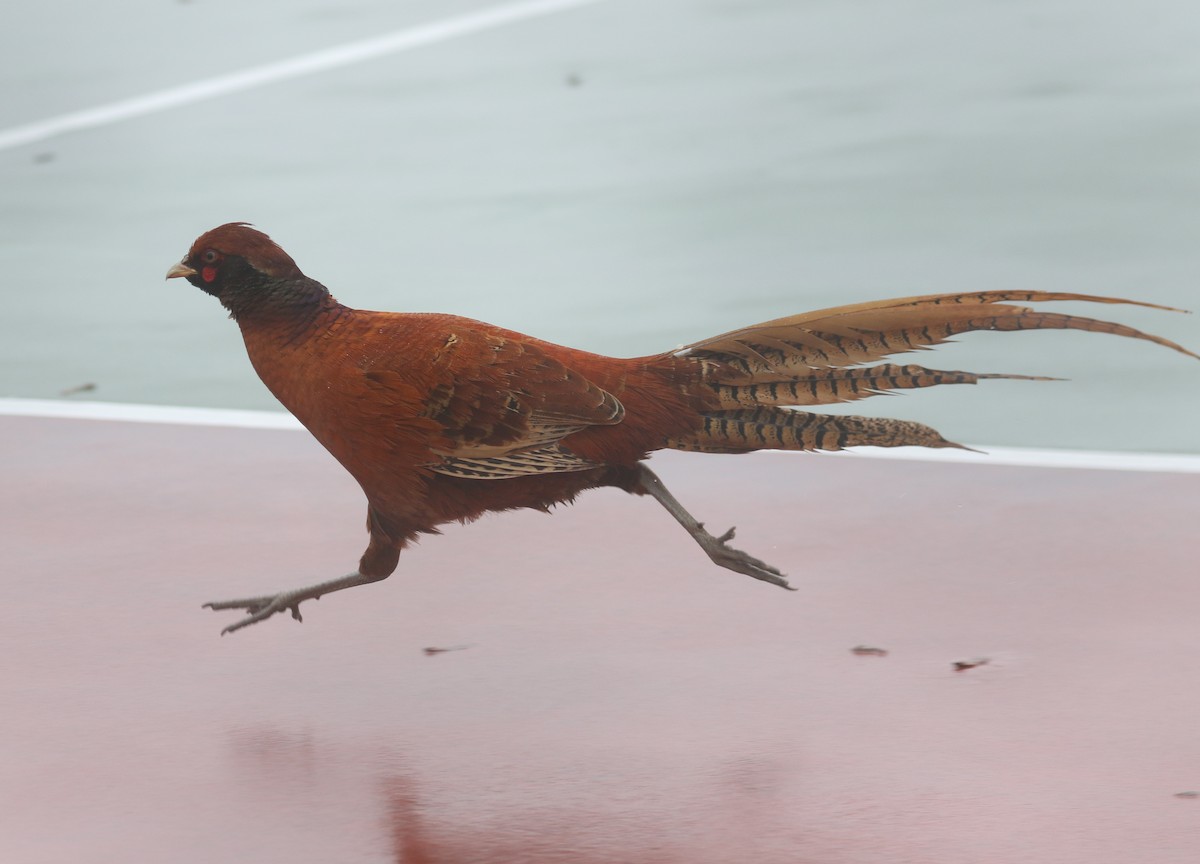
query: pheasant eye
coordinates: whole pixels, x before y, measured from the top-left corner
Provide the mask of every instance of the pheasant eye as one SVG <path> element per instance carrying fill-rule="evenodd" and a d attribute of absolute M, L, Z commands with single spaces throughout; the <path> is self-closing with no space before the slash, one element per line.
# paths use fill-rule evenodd
<path fill-rule="evenodd" d="M 201 256 L 201 260 L 203 265 L 200 269 L 200 275 L 204 282 L 211 284 L 216 280 L 218 272 L 218 264 L 223 256 L 217 251 L 211 248 L 204 251 Z"/>

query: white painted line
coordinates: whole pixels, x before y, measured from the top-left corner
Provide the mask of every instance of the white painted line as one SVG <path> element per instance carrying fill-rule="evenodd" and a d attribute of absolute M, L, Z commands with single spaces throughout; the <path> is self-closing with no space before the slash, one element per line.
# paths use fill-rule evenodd
<path fill-rule="evenodd" d="M 530 0 L 417 26 L 221 76 L 104 105 L 0 131 L 0 151 L 44 140 L 65 133 L 98 127 L 273 83 L 355 64 L 386 55 L 403 52 L 517 22 L 595 3 L 602 0 Z"/>
<path fill-rule="evenodd" d="M 980 465 L 1087 469 L 1182 473 L 1200 473 L 1200 455 L 1188 454 L 1039 449 L 981 445 L 970 445 L 984 452 L 978 453 L 954 449 L 930 449 L 915 447 L 887 448 L 865 448 L 821 455 L 835 457 L 885 459 L 950 463 L 968 463 Z"/>
<path fill-rule="evenodd" d="M 0 399 L 0 416 L 19 416 L 49 418 L 97 420 L 128 422 L 266 429 L 302 430 L 303 426 L 289 413 L 284 412 L 186 407 L 80 401 L 62 401 L 12 398 Z"/>
<path fill-rule="evenodd" d="M 839 453 L 822 453 L 821 457 L 889 459 L 910 461 L 957 462 L 991 465 L 1182 473 L 1200 473 L 1200 455 L 1040 449 L 978 446 L 984 453 L 948 449 L 934 450 L 913 447 L 895 448 L 867 448 Z M 7 398 L 0 398 L 0 416 L 17 416 L 262 429 L 301 430 L 303 426 L 291 415 L 284 412 L 165 406 L 135 404 Z M 763 451 L 787 457 L 812 455 L 777 451 Z"/>

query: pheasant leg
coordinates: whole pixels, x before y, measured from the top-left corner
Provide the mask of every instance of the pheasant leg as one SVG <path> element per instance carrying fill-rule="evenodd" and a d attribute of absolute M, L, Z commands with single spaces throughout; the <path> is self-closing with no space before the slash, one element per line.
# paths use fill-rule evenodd
<path fill-rule="evenodd" d="M 695 519 L 667 489 L 659 477 L 644 465 L 639 465 L 639 489 L 659 502 L 693 538 L 716 565 L 791 590 L 797 590 L 792 588 L 780 570 L 742 551 L 730 547 L 727 542 L 734 537 L 735 529 L 731 528 L 719 537 L 714 536 L 705 530 L 704 525 Z"/>

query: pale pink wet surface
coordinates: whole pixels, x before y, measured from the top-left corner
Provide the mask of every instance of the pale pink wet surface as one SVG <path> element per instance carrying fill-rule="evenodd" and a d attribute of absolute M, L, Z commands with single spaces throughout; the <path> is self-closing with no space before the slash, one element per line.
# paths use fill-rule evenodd
<path fill-rule="evenodd" d="M 201 602 L 291 587 L 351 570 L 365 542 L 364 507 L 355 484 L 303 433 L 0 417 L 6 490 L 0 501 L 6 615 L 0 633 L 6 700 L 0 719 L 0 854 L 4 862 L 641 862 L 876 863 L 912 862 L 1194 862 L 1200 859 L 1200 799 L 1174 797 L 1200 787 L 1200 591 L 1195 552 L 1200 476 L 933 464 L 763 454 L 747 458 L 665 454 L 654 463 L 675 494 L 715 528 L 739 524 L 738 544 L 783 568 L 800 590 L 793 594 L 714 568 L 654 502 L 611 491 L 592 492 L 554 515 L 508 513 L 422 541 L 391 580 L 305 605 L 305 624 L 279 619 L 220 639 L 232 616 L 199 609 Z M 888 649 L 885 658 L 850 653 L 860 643 Z M 990 663 L 956 674 L 951 663 L 979 657 Z M 430 656 L 423 647 L 466 647 Z"/>

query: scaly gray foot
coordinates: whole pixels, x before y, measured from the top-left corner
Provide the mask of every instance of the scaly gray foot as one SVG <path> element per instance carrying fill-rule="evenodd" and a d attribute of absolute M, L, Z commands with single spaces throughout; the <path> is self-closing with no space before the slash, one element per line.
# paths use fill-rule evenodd
<path fill-rule="evenodd" d="M 295 590 L 282 592 L 277 594 L 245 599 L 205 603 L 202 607 L 215 610 L 236 609 L 245 610 L 250 615 L 221 630 L 223 635 L 262 621 L 280 612 L 290 611 L 293 618 L 298 621 L 303 620 L 299 610 L 300 603 L 310 599 L 317 599 L 326 594 L 381 580 L 387 576 L 365 576 L 357 571 L 345 576 Z"/>
<path fill-rule="evenodd" d="M 727 542 L 734 537 L 735 528 L 731 528 L 719 537 L 715 537 L 704 530 L 703 524 L 697 524 L 695 530 L 690 532 L 712 561 L 722 567 L 791 590 L 798 590 L 791 587 L 783 573 L 776 568 L 742 551 L 729 546 Z"/>
<path fill-rule="evenodd" d="M 228 609 L 240 609 L 250 613 L 247 617 L 224 628 L 221 636 L 267 619 L 277 613 L 289 610 L 294 619 L 302 622 L 302 616 L 299 610 L 299 604 L 304 600 L 315 598 L 303 591 L 291 591 L 262 597 L 205 603 L 202 608 L 208 608 L 216 611 Z"/>

